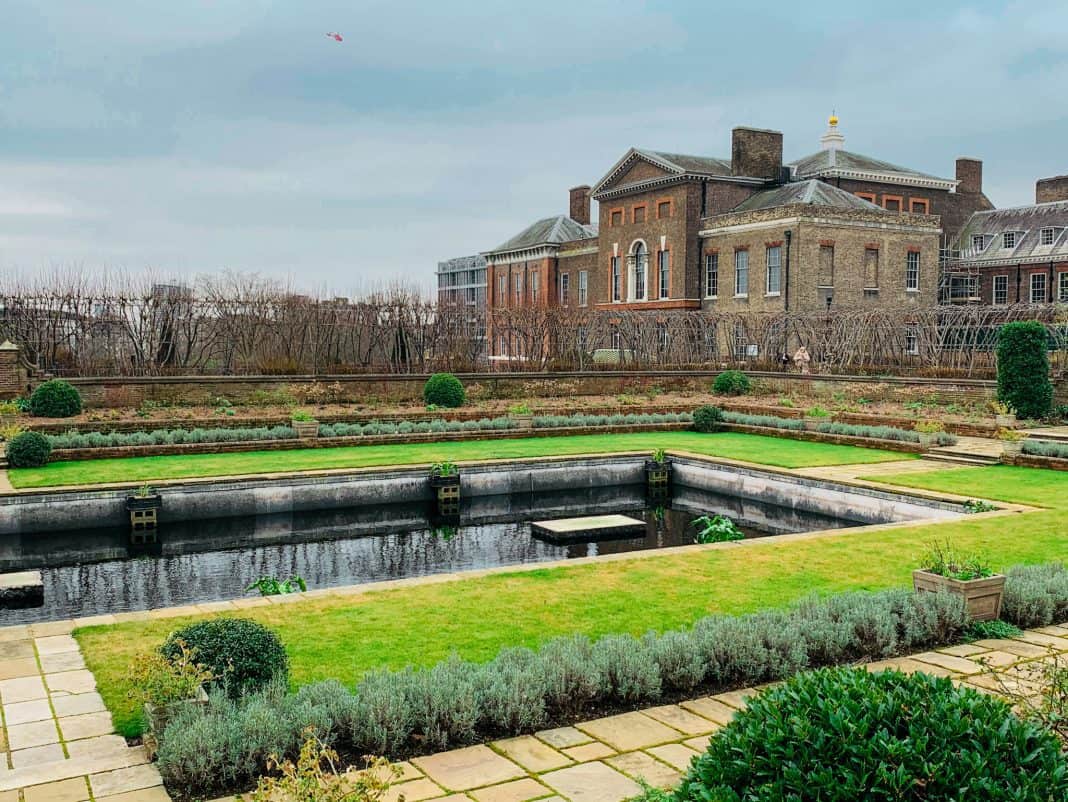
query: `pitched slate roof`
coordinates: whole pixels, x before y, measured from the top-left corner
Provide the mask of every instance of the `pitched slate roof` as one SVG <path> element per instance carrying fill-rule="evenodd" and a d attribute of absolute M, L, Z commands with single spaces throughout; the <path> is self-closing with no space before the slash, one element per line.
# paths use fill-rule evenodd
<path fill-rule="evenodd" d="M 717 176 L 732 176 L 732 168 L 730 159 L 670 153 L 634 148 L 635 152 L 659 162 L 679 173 L 685 172 Z"/>
<path fill-rule="evenodd" d="M 961 233 L 960 246 L 962 261 L 1043 262 L 1068 259 L 1068 201 L 1058 201 L 1011 208 L 976 212 L 969 219 Z M 1053 244 L 1042 245 L 1042 229 L 1052 229 Z M 1010 247 L 1004 247 L 1005 233 L 1015 233 L 1015 243 Z M 981 248 L 976 246 L 974 238 L 983 236 Z"/>
<path fill-rule="evenodd" d="M 884 211 L 881 207 L 818 179 L 803 180 L 756 193 L 731 210 L 731 212 L 757 210 L 797 204 L 805 204 L 846 209 L 873 211 Z"/>
<path fill-rule="evenodd" d="M 539 220 L 500 245 L 485 253 L 498 253 L 525 249 L 548 244 L 557 244 L 572 241 L 597 237 L 596 226 L 580 224 L 565 214 Z"/>
<path fill-rule="evenodd" d="M 873 173 L 896 179 L 900 182 L 919 181 L 930 181 L 954 183 L 952 179 L 943 178 L 864 155 L 841 149 L 825 149 L 789 163 L 797 178 L 807 178 L 837 172 Z"/>
<path fill-rule="evenodd" d="M 733 176 L 730 159 L 673 153 L 631 147 L 617 163 L 593 186 L 592 197 L 597 198 L 602 195 L 625 192 L 634 187 L 657 183 L 674 182 L 689 177 L 712 177 L 728 179 L 736 182 L 753 183 L 766 183 L 765 179 L 757 177 Z M 608 186 L 636 160 L 642 160 L 653 164 L 664 170 L 665 175 L 659 178 L 645 179 L 624 184 Z"/>

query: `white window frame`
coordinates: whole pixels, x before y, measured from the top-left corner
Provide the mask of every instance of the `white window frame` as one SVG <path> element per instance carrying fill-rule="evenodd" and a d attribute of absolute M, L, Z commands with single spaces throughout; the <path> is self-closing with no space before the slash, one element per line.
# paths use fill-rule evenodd
<path fill-rule="evenodd" d="M 632 268 L 628 271 L 629 275 L 628 299 L 632 301 L 648 301 L 648 249 L 643 240 L 636 240 L 631 246 L 631 256 Z"/>
<path fill-rule="evenodd" d="M 906 257 L 905 286 L 906 292 L 919 292 L 920 282 L 921 254 L 917 251 L 908 251 Z"/>
<path fill-rule="evenodd" d="M 508 299 L 508 275 L 503 273 L 497 276 L 498 280 L 497 305 L 507 305 Z"/>
<path fill-rule="evenodd" d="M 570 284 L 570 274 L 566 272 L 560 274 L 560 304 L 565 307 L 569 306 Z"/>
<path fill-rule="evenodd" d="M 588 305 L 588 271 L 584 270 L 578 272 L 578 302 L 580 307 L 584 307 Z"/>
<path fill-rule="evenodd" d="M 517 306 L 521 306 L 523 302 L 523 272 L 515 274 L 515 280 L 514 284 L 516 304 Z"/>
<path fill-rule="evenodd" d="M 1046 273 L 1042 272 L 1030 273 L 1029 282 L 1029 301 L 1033 304 L 1041 304 L 1046 303 L 1048 290 Z M 1036 290 L 1039 290 L 1041 297 L 1036 300 Z"/>
<path fill-rule="evenodd" d="M 905 354 L 911 356 L 918 356 L 920 352 L 919 349 L 919 334 L 916 326 L 905 326 Z"/>
<path fill-rule="evenodd" d="M 611 258 L 612 302 L 622 302 L 622 281 L 621 258 L 617 255 Z"/>
<path fill-rule="evenodd" d="M 1056 240 L 1056 235 L 1054 227 L 1045 227 L 1040 230 L 1040 242 L 1039 244 L 1044 246 L 1053 245 Z"/>
<path fill-rule="evenodd" d="M 714 299 L 718 298 L 718 253 L 707 253 L 705 256 L 705 298 Z"/>
<path fill-rule="evenodd" d="M 748 298 L 749 294 L 749 251 L 744 249 L 735 250 L 734 262 L 735 274 L 735 292 L 734 296 L 737 298 Z M 740 291 L 744 283 L 744 292 Z M 744 282 L 741 280 L 744 276 Z"/>
<path fill-rule="evenodd" d="M 781 295 L 782 277 L 782 250 L 781 246 L 768 246 L 766 249 L 766 295 L 769 297 L 777 297 Z M 774 289 L 772 280 L 773 272 L 773 267 L 775 276 Z M 775 258 L 775 262 L 773 265 L 772 258 L 774 252 Z"/>
<path fill-rule="evenodd" d="M 670 251 L 662 250 L 658 252 L 658 296 L 661 300 L 669 298 L 670 282 Z"/>
<path fill-rule="evenodd" d="M 993 276 L 992 285 L 992 305 L 1007 305 L 1008 301 L 1008 274 L 1003 275 L 997 275 Z M 998 301 L 999 294 L 1003 297 Z M 1000 293 L 999 292 L 999 282 L 1001 286 Z"/>
<path fill-rule="evenodd" d="M 528 282 L 530 301 L 532 306 L 536 305 L 538 300 L 539 282 L 539 274 L 531 270 Z"/>
<path fill-rule="evenodd" d="M 981 234 L 972 235 L 972 247 L 976 254 L 981 253 L 985 248 L 985 235 Z"/>
<path fill-rule="evenodd" d="M 1016 231 L 1011 231 L 1002 233 L 1002 248 L 1007 249 L 1016 247 Z"/>

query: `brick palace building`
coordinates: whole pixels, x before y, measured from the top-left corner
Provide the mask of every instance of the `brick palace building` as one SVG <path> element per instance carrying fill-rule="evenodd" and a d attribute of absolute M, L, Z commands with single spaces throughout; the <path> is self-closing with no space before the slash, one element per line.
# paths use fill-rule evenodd
<path fill-rule="evenodd" d="M 846 150 L 836 117 L 832 116 L 818 151 L 791 162 L 783 162 L 783 138 L 780 132 L 742 127 L 733 129 L 730 158 L 675 154 L 630 148 L 593 187 L 579 186 L 570 191 L 568 214 L 539 220 L 484 255 L 487 267 L 487 309 L 572 306 L 602 310 L 652 310 L 809 311 L 876 306 L 898 309 L 937 304 L 940 290 L 940 257 L 976 217 L 994 207 L 982 192 L 982 162 L 968 158 L 957 159 L 955 179 L 935 176 Z M 489 333 L 491 358 L 516 357 L 508 342 Z M 591 221 L 591 199 L 598 202 L 597 223 Z"/>

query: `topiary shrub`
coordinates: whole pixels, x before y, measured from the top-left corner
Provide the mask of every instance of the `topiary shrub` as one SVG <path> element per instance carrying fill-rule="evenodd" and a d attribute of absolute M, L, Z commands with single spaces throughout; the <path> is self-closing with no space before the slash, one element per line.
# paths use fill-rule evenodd
<path fill-rule="evenodd" d="M 718 430 L 724 418 L 724 412 L 718 407 L 710 405 L 706 405 L 696 409 L 693 413 L 693 429 L 698 432 L 714 432 Z"/>
<path fill-rule="evenodd" d="M 452 373 L 439 373 L 431 376 L 424 385 L 423 396 L 425 404 L 451 408 L 462 406 L 465 402 L 466 398 L 462 383 Z"/>
<path fill-rule="evenodd" d="M 713 390 L 716 395 L 745 395 L 751 390 L 751 384 L 750 380 L 746 374 L 737 370 L 727 370 L 717 375 L 713 383 Z"/>
<path fill-rule="evenodd" d="M 1020 418 L 1037 419 L 1048 415 L 1052 408 L 1053 388 L 1049 377 L 1048 336 L 1045 326 L 1036 321 L 1021 321 L 1007 324 L 1001 327 L 998 334 L 997 363 L 998 400 L 1012 408 Z"/>
<path fill-rule="evenodd" d="M 37 432 L 28 431 L 17 434 L 7 443 L 6 450 L 7 459 L 11 467 L 18 468 L 27 468 L 40 467 L 46 464 L 52 449 L 51 441 L 44 435 Z"/>
<path fill-rule="evenodd" d="M 672 798 L 677 802 L 793 800 L 797 802 L 909 801 L 942 802 L 970 799 L 991 801 L 1068 799 L 1068 764 L 1054 735 L 1034 724 L 1017 719 L 1003 701 L 971 689 L 956 687 L 949 679 L 891 671 L 871 673 L 863 669 L 824 669 L 798 675 L 757 697 L 712 739 L 706 752 L 696 760 Z"/>
<path fill-rule="evenodd" d="M 224 687 L 231 697 L 236 698 L 246 693 L 260 690 L 273 680 L 284 682 L 288 677 L 288 659 L 283 646 L 275 633 L 257 622 L 235 618 L 216 618 L 193 624 L 172 633 L 161 647 L 161 652 L 171 660 L 180 654 L 178 642 L 182 642 L 194 652 L 196 662 L 205 666 L 216 679 L 214 684 Z"/>
<path fill-rule="evenodd" d="M 44 382 L 35 389 L 30 400 L 30 410 L 32 415 L 40 417 L 51 417 L 58 418 L 69 417 L 79 414 L 82 410 L 82 401 L 78 390 L 66 381 L 55 379 Z"/>

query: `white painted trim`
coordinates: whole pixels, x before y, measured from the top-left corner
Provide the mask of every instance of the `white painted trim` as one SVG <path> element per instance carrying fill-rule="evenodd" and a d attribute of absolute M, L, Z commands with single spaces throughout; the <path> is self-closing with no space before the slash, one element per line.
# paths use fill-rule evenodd
<path fill-rule="evenodd" d="M 777 218 L 769 220 L 751 223 L 737 224 L 699 230 L 698 237 L 705 238 L 726 233 L 733 233 L 796 225 L 802 222 L 841 227 L 846 228 L 858 228 L 875 229 L 883 231 L 898 231 L 922 234 L 940 234 L 940 228 L 884 223 L 866 222 L 817 217 L 801 217 L 795 216 L 788 218 Z"/>
<path fill-rule="evenodd" d="M 852 170 L 834 167 L 830 167 L 800 174 L 805 178 L 813 177 L 836 178 L 871 181 L 876 183 L 880 183 L 955 191 L 960 183 L 955 180 L 933 178 L 875 171 Z"/>

